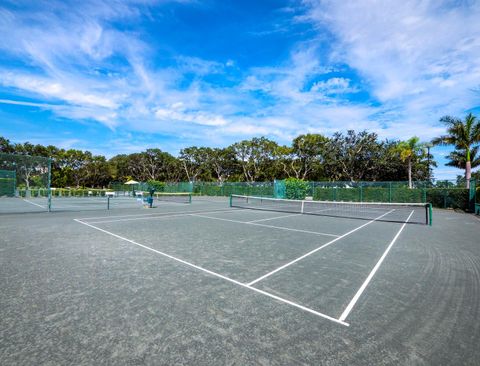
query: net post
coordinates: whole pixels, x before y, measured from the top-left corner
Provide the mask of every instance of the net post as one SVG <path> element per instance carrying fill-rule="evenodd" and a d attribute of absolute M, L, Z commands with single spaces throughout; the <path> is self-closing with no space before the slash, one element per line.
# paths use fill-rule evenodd
<path fill-rule="evenodd" d="M 304 202 L 302 199 L 301 206 L 301 214 L 305 213 L 304 212 Z"/>
<path fill-rule="evenodd" d="M 232 207 L 232 196 L 233 196 L 231 193 L 229 200 L 229 207 Z"/>
<path fill-rule="evenodd" d="M 47 208 L 48 212 L 51 212 L 51 170 L 52 162 L 51 158 L 48 158 L 48 172 L 47 191 Z"/>
<path fill-rule="evenodd" d="M 107 210 L 111 209 L 110 208 L 110 195 L 108 195 L 107 198 Z"/>
<path fill-rule="evenodd" d="M 190 192 L 189 195 L 188 203 L 191 204 L 192 200 L 192 195 Z"/>

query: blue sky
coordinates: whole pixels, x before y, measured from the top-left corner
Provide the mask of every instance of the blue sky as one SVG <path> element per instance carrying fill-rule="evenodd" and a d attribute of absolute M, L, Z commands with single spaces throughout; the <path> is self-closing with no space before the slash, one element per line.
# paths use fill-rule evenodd
<path fill-rule="evenodd" d="M 181 148 L 194 145 L 223 147 L 242 139 L 264 135 L 286 145 L 301 133 L 321 133 L 328 136 L 337 131 L 366 129 L 378 133 L 381 138 L 406 139 L 415 135 L 426 141 L 445 132 L 438 118 L 448 114 L 463 118 L 470 110 L 480 116 L 480 3 L 473 1 L 296 1 L 266 0 L 92 1 L 18 1 L 2 0 L 0 8 L 0 134 L 14 142 L 30 142 L 89 150 L 110 157 L 116 154 L 134 152 L 155 146 L 176 155 Z M 462 171 L 443 166 L 448 149 L 436 147 L 433 151 L 440 166 L 434 171 L 437 178 L 453 178 Z"/>

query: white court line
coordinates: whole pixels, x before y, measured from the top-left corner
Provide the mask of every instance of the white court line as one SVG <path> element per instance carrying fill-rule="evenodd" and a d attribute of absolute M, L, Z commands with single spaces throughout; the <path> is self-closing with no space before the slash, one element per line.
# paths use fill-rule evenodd
<path fill-rule="evenodd" d="M 167 217 L 188 216 L 194 213 L 214 213 L 229 212 L 233 212 L 230 208 L 225 210 L 210 210 L 204 211 L 206 210 L 192 211 L 179 211 L 167 212 L 151 214 L 137 216 L 137 215 L 113 216 L 109 216 L 89 218 L 81 218 L 77 220 L 93 220 L 105 218 L 110 218 L 110 220 L 94 221 L 90 223 L 105 223 L 127 221 L 145 220 L 152 219 L 157 219 Z M 135 216 L 133 217 L 116 219 L 114 218 L 120 217 L 124 217 L 127 216 Z"/>
<path fill-rule="evenodd" d="M 339 235 L 327 233 L 311 231 L 299 229 L 289 228 L 263 224 L 257 223 L 246 223 L 250 225 L 251 225 L 264 227 L 277 229 L 281 230 L 285 230 L 289 231 L 306 233 L 310 234 L 326 236 L 335 237 L 339 237 Z"/>
<path fill-rule="evenodd" d="M 47 207 L 45 206 L 41 206 L 43 205 L 38 204 L 26 199 L 21 199 L 24 201 L 33 205 L 43 208 L 43 209 L 47 209 Z"/>
<path fill-rule="evenodd" d="M 317 235 L 325 236 L 338 237 L 338 235 L 326 233 L 312 231 L 297 229 L 282 227 L 270 225 L 263 224 L 252 222 L 248 222 L 236 220 L 226 219 L 222 218 L 212 217 L 204 215 L 194 214 L 189 214 L 192 216 L 210 219 L 235 223 L 265 227 L 288 231 L 299 232 Z"/>
<path fill-rule="evenodd" d="M 344 326 L 349 326 L 349 324 L 322 313 L 280 297 L 262 290 L 252 287 L 243 283 L 207 269 L 160 251 L 113 233 L 77 219 L 74 219 L 74 221 L 110 235 L 117 238 L 158 254 L 168 258 L 216 277 L 220 278 L 229 282 L 269 297 L 302 310 Z"/>
<path fill-rule="evenodd" d="M 269 218 L 262 219 L 249 221 L 246 223 L 254 223 L 259 222 L 272 220 L 284 218 L 289 217 L 299 216 L 303 214 L 300 213 L 295 214 L 280 216 Z"/>
<path fill-rule="evenodd" d="M 387 248 L 366 279 L 360 288 L 345 309 L 338 320 L 344 321 L 346 319 L 356 303 L 371 280 L 381 265 L 383 261 L 398 238 L 408 222 L 414 211 L 412 210 L 406 221 L 402 226 L 393 239 Z"/>
<path fill-rule="evenodd" d="M 295 263 L 326 247 L 347 236 L 366 226 L 388 214 L 394 210 L 388 212 L 350 231 L 313 250 L 293 260 L 262 276 L 247 284 L 247 285 L 251 286 L 256 283 L 262 280 Z"/>

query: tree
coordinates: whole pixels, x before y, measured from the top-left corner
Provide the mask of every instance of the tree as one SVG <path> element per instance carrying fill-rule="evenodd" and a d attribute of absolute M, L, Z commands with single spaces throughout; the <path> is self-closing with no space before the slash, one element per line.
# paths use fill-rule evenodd
<path fill-rule="evenodd" d="M 327 138 L 319 134 L 307 134 L 303 135 L 300 135 L 293 140 L 292 145 L 292 151 L 297 162 L 298 169 L 295 169 L 296 178 L 305 179 L 316 169 L 321 169 L 321 161 L 322 161 L 326 143 L 329 142 Z"/>
<path fill-rule="evenodd" d="M 215 175 L 218 182 L 222 183 L 228 179 L 232 175 L 236 169 L 235 153 L 231 146 L 223 149 L 217 148 L 206 148 L 207 155 L 207 159 L 208 169 L 213 171 Z"/>
<path fill-rule="evenodd" d="M 292 146 L 278 146 L 275 152 L 278 164 L 282 167 L 283 173 L 289 177 L 293 177 L 298 179 L 319 178 L 322 172 L 322 162 L 326 144 L 328 139 L 319 134 L 306 134 L 297 136 L 292 142 Z"/>
<path fill-rule="evenodd" d="M 120 154 L 111 158 L 108 162 L 112 170 L 112 176 L 113 180 L 118 181 L 124 182 L 128 180 L 132 175 L 129 168 L 129 155 L 125 154 Z"/>
<path fill-rule="evenodd" d="M 467 163 L 467 155 L 465 150 L 458 150 L 450 153 L 446 158 L 450 161 L 445 165 L 454 167 L 465 170 Z M 480 155 L 478 155 L 480 146 L 474 146 L 470 151 L 470 161 L 472 169 L 480 165 Z"/>
<path fill-rule="evenodd" d="M 295 154 L 294 156 L 293 148 L 288 146 L 281 145 L 276 148 L 274 153 L 276 161 L 280 168 L 278 173 L 276 177 L 277 178 L 281 179 L 285 177 L 298 177 L 298 173 L 301 168 L 299 165 L 299 161 L 295 159 Z"/>
<path fill-rule="evenodd" d="M 450 116 L 444 116 L 439 121 L 446 125 L 448 133 L 432 140 L 433 145 L 453 145 L 458 154 L 464 153 L 465 157 L 465 173 L 466 187 L 470 188 L 471 171 L 472 167 L 471 154 L 472 150 L 480 144 L 480 121 L 470 112 L 463 121 L 457 118 Z"/>
<path fill-rule="evenodd" d="M 421 157 L 424 153 L 424 144 L 420 143 L 418 137 L 415 136 L 406 141 L 401 141 L 397 146 L 397 151 L 401 160 L 404 162 L 407 162 L 407 168 L 408 176 L 409 188 L 412 188 L 412 166 L 414 162 L 418 161 L 419 157 Z"/>
<path fill-rule="evenodd" d="M 382 156 L 384 150 L 382 144 L 377 141 L 377 135 L 366 131 L 362 131 L 358 133 L 350 129 L 346 135 L 337 132 L 324 144 L 324 167 L 326 175 L 335 180 L 346 180 L 351 181 L 370 180 L 374 180 L 378 173 L 378 163 Z"/>
<path fill-rule="evenodd" d="M 196 181 L 199 175 L 205 172 L 208 156 L 208 152 L 207 148 L 203 147 L 199 147 L 193 146 L 181 150 L 179 158 L 181 162 L 186 174 L 189 181 L 192 182 Z"/>
<path fill-rule="evenodd" d="M 86 176 L 84 168 L 87 163 L 92 157 L 91 152 L 87 151 L 86 152 L 79 150 L 74 149 L 70 149 L 65 152 L 63 158 L 64 172 L 68 177 L 68 182 L 74 184 L 78 188 L 85 181 Z"/>
<path fill-rule="evenodd" d="M 278 148 L 277 143 L 264 137 L 259 138 L 254 138 L 236 143 L 231 146 L 242 169 L 246 181 L 250 182 L 254 182 L 260 179 L 268 179 L 270 180 L 274 178 L 271 171 L 274 165 L 275 156 L 275 152 Z"/>
<path fill-rule="evenodd" d="M 105 187 L 111 180 L 111 169 L 104 156 L 99 155 L 95 156 L 88 156 L 87 161 L 83 169 L 85 173 L 84 183 L 88 186 L 93 187 Z"/>
<path fill-rule="evenodd" d="M 142 170 L 142 180 L 165 180 L 167 176 L 168 166 L 172 157 L 169 153 L 163 151 L 157 148 L 153 149 L 148 149 L 144 152 L 140 153 L 140 166 Z"/>
<path fill-rule="evenodd" d="M 12 144 L 11 144 L 9 140 L 5 138 L 0 136 L 0 152 L 3 153 L 14 153 L 15 151 L 15 146 Z"/>

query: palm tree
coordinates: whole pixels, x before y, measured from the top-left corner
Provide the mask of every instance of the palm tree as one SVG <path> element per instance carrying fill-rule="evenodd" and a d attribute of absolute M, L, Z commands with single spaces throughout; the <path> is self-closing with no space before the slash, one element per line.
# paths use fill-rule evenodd
<path fill-rule="evenodd" d="M 478 147 L 477 143 L 480 143 L 480 121 L 470 112 L 463 121 L 457 118 L 449 116 L 445 116 L 440 119 L 440 122 L 444 123 L 447 127 L 447 134 L 434 139 L 432 143 L 436 145 L 451 145 L 455 146 L 455 154 L 451 157 L 455 158 L 459 158 L 463 156 L 465 163 L 465 168 L 466 187 L 469 189 L 470 185 L 472 162 L 472 151 Z"/>
<path fill-rule="evenodd" d="M 409 188 L 412 188 L 412 163 L 420 156 L 424 154 L 424 144 L 420 143 L 418 137 L 414 136 L 408 140 L 399 142 L 396 148 L 401 160 L 404 162 L 407 162 L 408 174 Z"/>
<path fill-rule="evenodd" d="M 466 168 L 466 154 L 465 150 L 452 151 L 446 158 L 450 161 L 445 165 L 459 168 L 465 170 Z M 470 151 L 470 161 L 472 169 L 480 165 L 480 155 L 478 155 L 479 150 L 480 146 L 474 146 Z"/>

